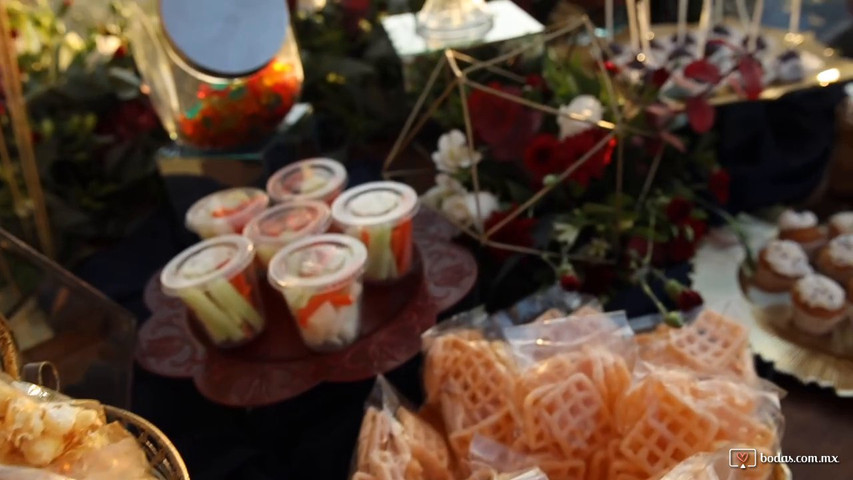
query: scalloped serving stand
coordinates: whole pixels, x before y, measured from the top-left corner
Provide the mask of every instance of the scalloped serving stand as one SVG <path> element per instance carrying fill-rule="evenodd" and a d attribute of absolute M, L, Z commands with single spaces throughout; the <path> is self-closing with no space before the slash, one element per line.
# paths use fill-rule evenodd
<path fill-rule="evenodd" d="M 776 371 L 793 376 L 804 383 L 813 383 L 833 390 L 838 397 L 853 397 L 853 356 L 837 354 L 830 351 L 831 343 L 828 338 L 815 339 L 791 329 L 786 325 L 790 312 L 786 305 L 762 306 L 751 298 L 749 280 L 743 277 L 741 268 L 745 257 L 744 248 L 730 237 L 723 236 L 715 242 L 713 234 L 709 241 L 705 242 L 694 258 L 693 286 L 705 297 L 706 305 L 739 320 L 750 329 L 750 341 L 753 351 L 764 360 L 772 364 Z M 742 216 L 738 221 L 748 237 L 751 251 L 757 251 L 777 234 L 774 226 L 748 216 Z"/>
<path fill-rule="evenodd" d="M 192 378 L 200 393 L 211 401 L 228 406 L 249 407 L 268 405 L 294 397 L 323 382 L 344 382 L 362 380 L 392 370 L 413 357 L 421 350 L 420 334 L 435 324 L 438 314 L 454 305 L 470 291 L 477 279 L 477 265 L 470 252 L 449 242 L 454 233 L 445 220 L 425 210 L 415 218 L 414 228 L 418 255 L 412 272 L 397 283 L 386 285 L 365 285 L 362 316 L 362 337 L 351 346 L 339 352 L 323 354 L 310 352 L 302 342 L 280 294 L 265 285 L 261 286 L 267 320 L 266 330 L 255 340 L 244 347 L 228 350 L 214 349 L 197 330 L 194 322 L 189 321 L 188 311 L 180 301 L 166 296 L 161 292 L 158 271 L 147 284 L 144 300 L 153 314 L 140 328 L 136 359 L 142 368 L 156 374 L 173 378 Z"/>

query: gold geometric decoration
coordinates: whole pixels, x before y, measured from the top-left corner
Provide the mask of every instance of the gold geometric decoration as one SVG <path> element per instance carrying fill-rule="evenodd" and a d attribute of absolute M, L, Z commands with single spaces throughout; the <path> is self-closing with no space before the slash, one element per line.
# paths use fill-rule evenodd
<path fill-rule="evenodd" d="M 25 224 L 31 215 L 34 219 L 37 236 L 42 252 L 51 259 L 55 256 L 54 247 L 47 209 L 34 150 L 29 118 L 22 88 L 21 74 L 19 70 L 17 51 L 5 3 L 0 3 L 0 81 L 4 88 L 7 108 L 11 122 L 26 193 L 18 186 L 15 164 L 12 159 L 2 129 L 0 129 L 0 166 L 5 174 L 4 183 L 9 186 L 16 214 Z"/>
<path fill-rule="evenodd" d="M 529 208 L 535 205 L 577 170 L 615 139 L 619 139 L 614 155 L 616 166 L 616 181 L 613 190 L 621 199 L 624 170 L 622 141 L 626 134 L 652 136 L 651 132 L 639 131 L 623 122 L 625 109 L 632 115 L 638 111 L 625 94 L 620 96 L 606 69 L 600 55 L 589 53 L 605 51 L 594 31 L 594 27 L 585 15 L 551 30 L 518 47 L 488 60 L 480 60 L 460 51 L 447 50 L 432 71 L 424 88 L 384 164 L 383 174 L 386 179 L 410 178 L 435 173 L 431 167 L 413 168 L 393 168 L 404 162 L 411 163 L 410 152 L 419 150 L 412 143 L 431 118 L 443 108 L 456 107 L 454 95 L 458 97 L 470 154 L 477 151 L 474 142 L 474 130 L 467 101 L 470 91 L 480 91 L 552 117 L 562 116 L 592 125 L 607 132 L 594 147 L 531 196 L 501 221 L 487 229 L 479 221 L 472 226 L 462 225 L 448 218 L 459 230 L 487 246 L 514 252 L 550 257 L 559 257 L 557 253 L 516 245 L 511 245 L 494 241 L 493 236 Z M 587 117 L 569 113 L 562 113 L 554 107 L 490 87 L 477 79 L 480 74 L 487 74 L 515 85 L 524 84 L 525 78 L 511 71 L 510 67 L 524 56 L 539 55 L 549 47 L 563 54 L 580 53 L 596 65 L 609 103 L 606 107 L 614 121 L 589 121 Z M 479 165 L 474 161 L 470 171 L 478 219 L 481 218 Z M 653 165 L 646 183 L 650 185 L 656 169 Z M 583 47 L 581 40 L 592 44 Z M 617 212 L 623 207 L 617 204 Z"/>

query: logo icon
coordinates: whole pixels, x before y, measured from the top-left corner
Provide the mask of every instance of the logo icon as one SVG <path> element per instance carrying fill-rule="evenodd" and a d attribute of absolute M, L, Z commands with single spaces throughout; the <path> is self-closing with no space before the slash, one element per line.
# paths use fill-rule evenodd
<path fill-rule="evenodd" d="M 747 468 L 757 468 L 757 454 L 756 449 L 729 449 L 729 466 L 732 468 L 746 469 Z"/>

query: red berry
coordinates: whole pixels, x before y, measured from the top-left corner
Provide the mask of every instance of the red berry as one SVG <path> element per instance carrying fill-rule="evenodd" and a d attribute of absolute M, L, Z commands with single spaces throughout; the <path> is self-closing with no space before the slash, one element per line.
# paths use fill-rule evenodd
<path fill-rule="evenodd" d="M 684 289 L 679 295 L 676 302 L 680 311 L 687 312 L 704 304 L 704 301 L 702 297 L 697 291 L 690 289 Z"/>
<path fill-rule="evenodd" d="M 560 279 L 560 284 L 563 289 L 570 292 L 577 291 L 581 288 L 581 283 L 577 276 L 572 274 L 563 275 Z"/>

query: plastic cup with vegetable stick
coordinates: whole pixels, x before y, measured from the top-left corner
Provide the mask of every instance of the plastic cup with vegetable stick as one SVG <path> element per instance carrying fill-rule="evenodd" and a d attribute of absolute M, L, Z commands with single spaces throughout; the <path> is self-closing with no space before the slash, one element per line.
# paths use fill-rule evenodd
<path fill-rule="evenodd" d="M 204 239 L 211 238 L 219 235 L 240 234 L 249 221 L 265 210 L 269 204 L 269 198 L 265 192 L 259 189 L 247 187 L 240 187 L 219 191 L 204 197 L 193 204 L 187 212 L 185 221 L 187 228 L 194 232 Z"/>
<path fill-rule="evenodd" d="M 411 271 L 413 256 L 412 221 L 419 208 L 418 196 L 412 187 L 396 182 L 372 182 L 345 191 L 332 205 L 332 218 L 337 228 L 349 235 L 362 241 L 367 248 L 368 256 L 364 279 L 378 282 L 398 279 Z"/>
<path fill-rule="evenodd" d="M 238 235 L 224 235 L 203 241 L 187 249 L 170 261 L 161 273 L 160 280 L 165 294 L 182 300 L 214 345 L 225 348 L 239 346 L 252 340 L 263 331 L 265 323 L 254 261 L 255 253 L 252 243 L 245 237 Z"/>
<path fill-rule="evenodd" d="M 243 235 L 252 241 L 255 247 L 258 260 L 265 269 L 274 255 L 288 244 L 307 236 L 325 233 L 328 229 L 331 223 L 330 209 L 324 202 L 312 200 L 298 200 L 269 208 L 251 220 L 244 230 Z"/>
<path fill-rule="evenodd" d="M 269 283 L 282 294 L 306 346 L 314 351 L 333 351 L 342 349 L 357 340 L 361 328 L 362 278 L 367 252 L 363 244 L 357 240 L 345 235 L 325 234 L 295 241 L 276 254 L 270 262 L 268 276 Z"/>
<path fill-rule="evenodd" d="M 269 178 L 266 188 L 267 192 L 273 201 L 277 203 L 283 203 L 296 200 L 317 200 L 322 201 L 330 205 L 345 188 L 348 180 L 346 170 L 342 164 L 334 160 L 326 158 L 314 158 L 296 162 L 277 171 Z"/>

